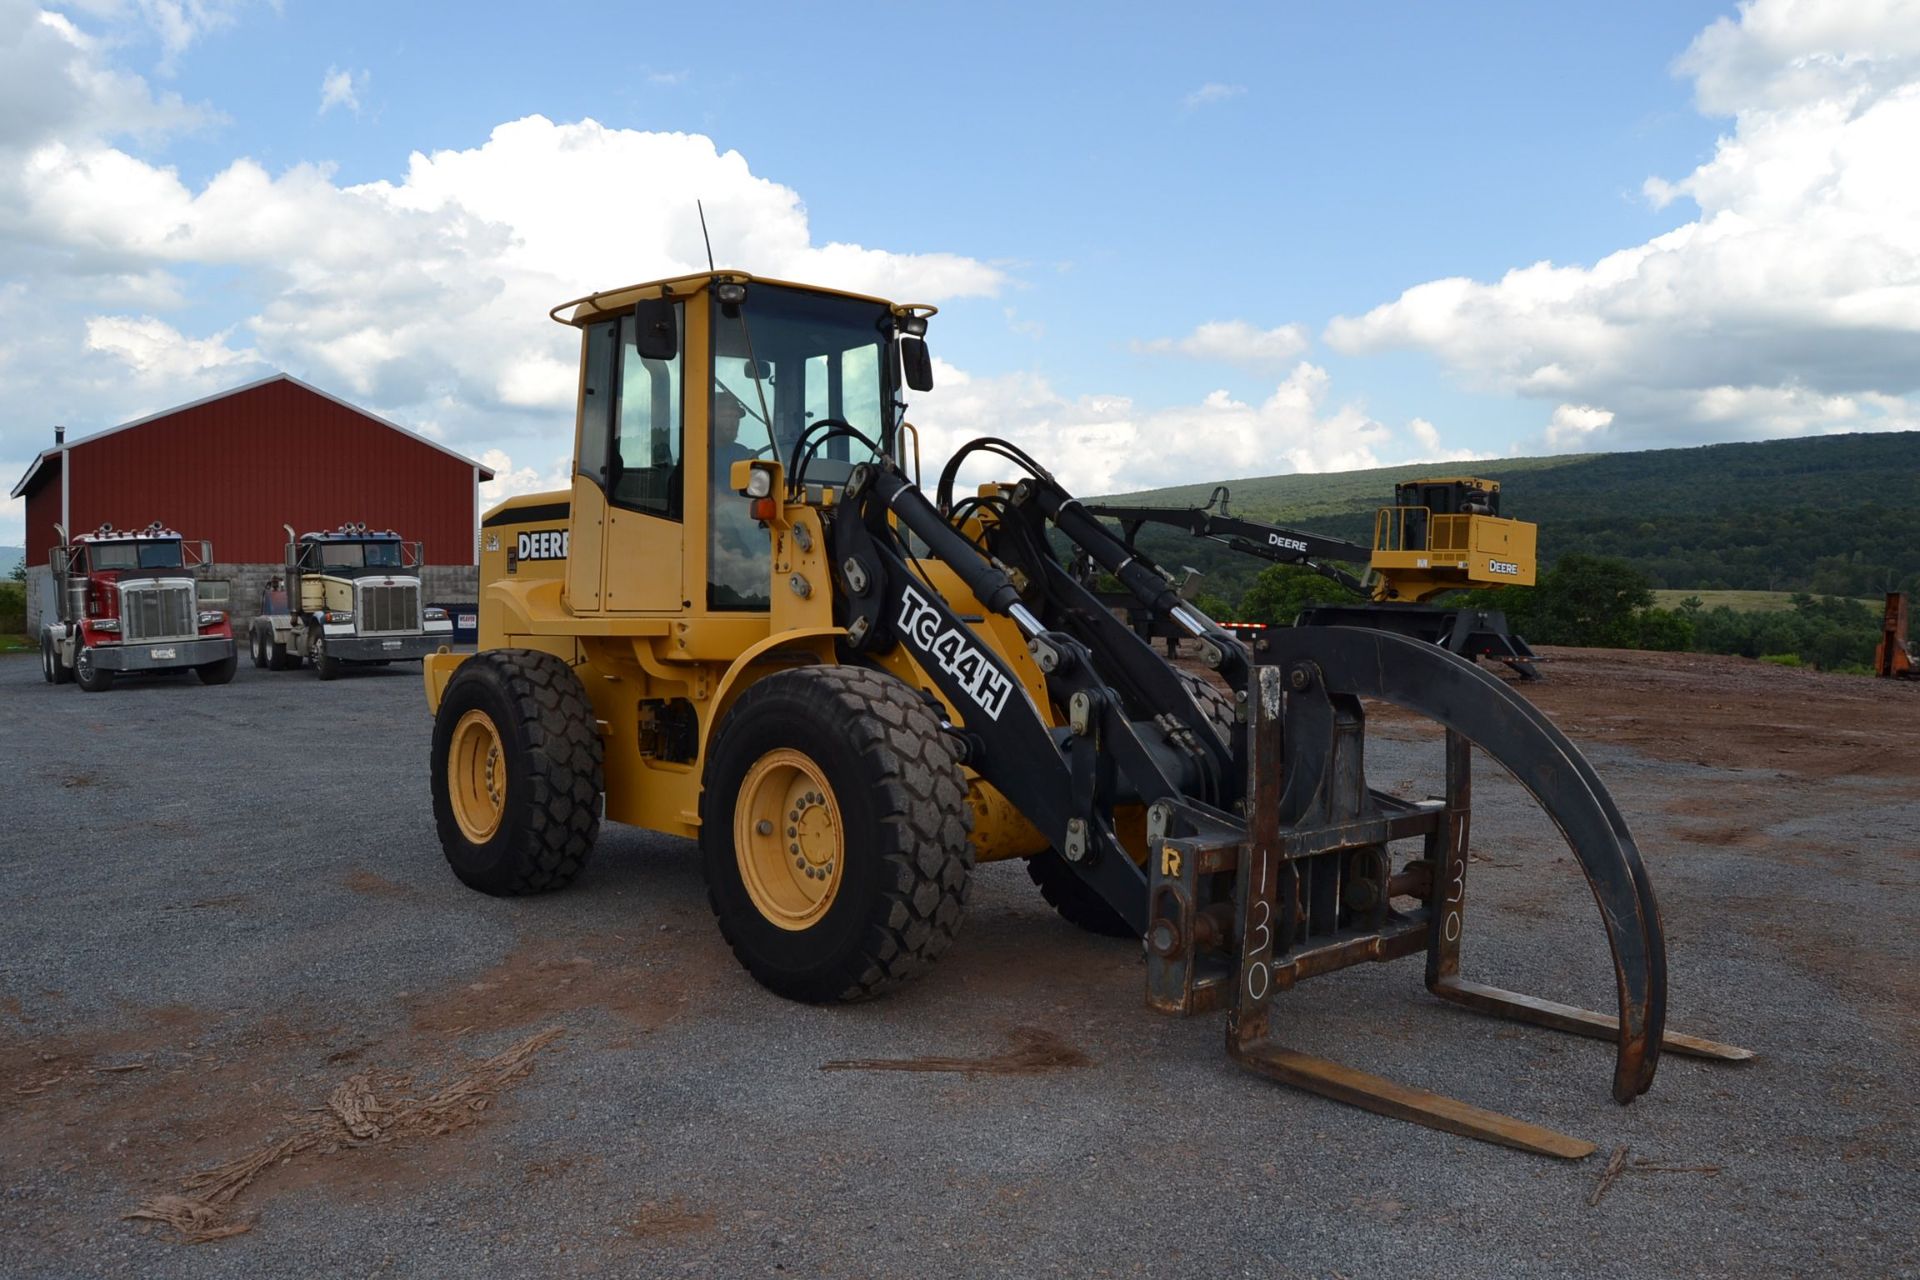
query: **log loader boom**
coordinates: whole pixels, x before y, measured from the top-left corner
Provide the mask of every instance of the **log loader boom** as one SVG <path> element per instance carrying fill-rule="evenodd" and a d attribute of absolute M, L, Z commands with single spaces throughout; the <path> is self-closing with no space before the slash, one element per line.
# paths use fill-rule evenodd
<path fill-rule="evenodd" d="M 1499 483 L 1471 477 L 1422 479 L 1396 485 L 1394 505 L 1377 510 L 1373 547 L 1232 514 L 1228 487 L 1215 486 L 1204 508 L 1089 504 L 1087 511 L 1118 523 L 1131 546 L 1148 523 L 1175 527 L 1247 555 L 1310 569 L 1368 599 L 1365 603 L 1312 605 L 1296 620 L 1299 625 L 1334 625 L 1384 630 L 1433 643 L 1463 656 L 1502 663 L 1524 679 L 1539 679 L 1533 651 L 1508 625 L 1502 611 L 1430 603 L 1434 597 L 1450 590 L 1533 584 L 1536 576 L 1536 526 L 1498 517 Z M 1128 611 L 1137 629 L 1159 638 L 1178 639 L 1178 634 L 1135 606 Z M 1335 561 L 1369 566 L 1363 580 L 1335 566 Z"/>
<path fill-rule="evenodd" d="M 604 818 L 697 838 L 720 932 L 752 975 L 776 994 L 817 1003 L 874 996 L 925 971 L 956 939 L 976 863 L 1021 857 L 1047 900 L 1074 922 L 1146 945 L 1148 1005 L 1173 1014 L 1227 1013 L 1229 1053 L 1249 1068 L 1333 1098 L 1457 1133 L 1566 1158 L 1593 1151 L 1587 1142 L 1313 1058 L 1282 1042 L 1278 995 L 1309 976 L 1426 951 L 1429 988 L 1456 1004 L 1614 1042 L 1613 1096 L 1624 1104 L 1649 1087 L 1662 1049 L 1731 1059 L 1746 1052 L 1665 1031 L 1665 957 L 1658 908 L 1628 827 L 1576 747 L 1504 684 L 1442 648 L 1376 630 L 1297 628 L 1247 643 L 1180 598 L 1167 578 L 1012 443 L 984 438 L 956 452 L 930 496 L 909 469 L 904 393 L 932 385 L 924 335 L 933 309 L 719 271 L 586 296 L 554 311 L 583 335 L 572 491 L 510 499 L 483 518 L 480 652 L 427 658 L 435 819 L 453 873 L 475 889 L 505 896 L 560 888 L 580 872 Z M 1458 967 L 1470 802 L 1469 742 L 1509 768 L 1563 832 L 1596 897 L 1617 973 L 1617 1014 L 1590 1013 L 1464 981 Z M 1394 702 L 1447 727 L 1446 794 L 1414 802 L 1369 787 L 1364 774 L 1364 698 Z M 1114 576 L 1139 606 L 1191 638 L 1211 677 L 1174 667 L 1106 607 L 1053 550 L 1056 536 Z M 956 501 L 952 485 L 963 462 L 992 458 L 1011 475 Z"/>

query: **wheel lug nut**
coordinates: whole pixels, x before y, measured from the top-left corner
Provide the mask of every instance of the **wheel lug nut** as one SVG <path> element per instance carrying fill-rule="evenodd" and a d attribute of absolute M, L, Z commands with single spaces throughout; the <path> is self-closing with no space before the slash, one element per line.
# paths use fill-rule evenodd
<path fill-rule="evenodd" d="M 795 861 L 796 868 L 804 870 L 806 869 L 806 864 L 804 858 L 796 858 Z"/>
<path fill-rule="evenodd" d="M 797 836 L 797 827 L 793 826 L 788 826 L 786 833 L 790 839 Z"/>
<path fill-rule="evenodd" d="M 798 855 L 800 852 L 800 847 L 797 842 L 790 843 L 789 852 Z"/>
<path fill-rule="evenodd" d="M 772 824 L 769 820 L 762 819 L 756 823 L 756 833 L 762 836 L 767 836 L 772 834 L 774 829 Z"/>

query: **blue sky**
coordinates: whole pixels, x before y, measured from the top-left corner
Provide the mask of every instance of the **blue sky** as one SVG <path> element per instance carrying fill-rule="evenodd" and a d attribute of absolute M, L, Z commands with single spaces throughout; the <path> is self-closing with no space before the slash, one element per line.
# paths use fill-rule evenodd
<path fill-rule="evenodd" d="M 1920 279 L 1920 203 L 1897 140 L 1920 125 L 1920 14 L 1908 0 L 1733 4 L 998 5 L 541 7 L 90 0 L 47 8 L 0 0 L 0 108 L 17 108 L 0 144 L 0 388 L 0 462 L 16 477 L 59 420 L 81 434 L 283 368 L 500 466 L 503 490 L 551 483 L 567 446 L 566 339 L 543 315 L 560 298 L 694 265 L 694 198 L 705 198 L 723 263 L 941 303 L 933 335 L 943 385 L 914 414 L 941 444 L 987 429 L 1027 441 L 1083 489 L 1485 454 L 1633 447 L 1915 425 L 1913 288 Z M 0 543 L 19 529 L 16 503 L 0 508 Z"/>

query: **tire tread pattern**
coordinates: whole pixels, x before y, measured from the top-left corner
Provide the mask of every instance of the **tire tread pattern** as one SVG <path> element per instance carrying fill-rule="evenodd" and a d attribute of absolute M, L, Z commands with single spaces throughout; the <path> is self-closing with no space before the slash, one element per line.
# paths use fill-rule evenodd
<path fill-rule="evenodd" d="M 963 922 L 974 860 L 959 748 L 923 700 L 896 678 L 867 668 L 820 664 L 769 678 L 746 692 L 733 707 L 708 755 L 715 759 L 728 729 L 751 716 L 757 693 L 777 681 L 796 691 L 821 723 L 841 725 L 860 758 L 874 798 L 879 830 L 875 834 L 886 908 L 869 919 L 858 957 L 837 990 L 815 994 L 787 992 L 776 974 L 763 974 L 754 956 L 737 937 L 709 879 L 709 903 L 734 954 L 764 986 L 803 998 L 848 1002 L 874 997 L 923 973 L 951 946 Z M 730 796 L 725 808 L 709 788 L 702 797 L 702 829 L 731 847 Z"/>
<path fill-rule="evenodd" d="M 572 882 L 582 871 L 596 841 L 600 825 L 599 802 L 603 786 L 603 752 L 593 709 L 573 669 L 557 655 L 535 650 L 501 649 L 481 652 L 464 662 L 455 678 L 480 678 L 481 667 L 495 672 L 511 702 L 527 740 L 532 767 L 529 771 L 530 800 L 517 841 L 512 878 L 503 886 L 483 889 L 501 896 L 522 896 L 559 890 Z M 443 847 L 465 839 L 448 805 L 436 794 L 436 816 Z M 435 760 L 436 779 L 444 774 L 445 760 Z M 510 811 L 503 821 L 516 821 Z"/>

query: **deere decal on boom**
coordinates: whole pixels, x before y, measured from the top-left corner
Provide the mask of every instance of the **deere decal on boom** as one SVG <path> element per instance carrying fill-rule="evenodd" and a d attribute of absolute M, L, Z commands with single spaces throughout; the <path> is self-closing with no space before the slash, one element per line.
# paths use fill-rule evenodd
<path fill-rule="evenodd" d="M 1299 981 L 1353 964 L 1426 951 L 1432 991 L 1479 1010 L 1614 1042 L 1614 1097 L 1625 1103 L 1649 1087 L 1661 1049 L 1742 1058 L 1744 1051 L 1665 1032 L 1665 950 L 1652 890 L 1628 827 L 1576 747 L 1507 686 L 1445 649 L 1386 632 L 1329 626 L 1270 633 L 1252 648 L 1180 599 L 1165 576 L 1080 506 L 1038 463 L 1004 440 L 974 440 L 947 462 L 931 497 L 900 463 L 916 451 L 903 396 L 932 386 L 925 335 L 932 308 L 719 271 L 611 290 L 554 309 L 583 340 L 571 490 L 511 499 L 483 517 L 480 652 L 426 658 L 436 826 L 453 873 L 479 891 L 510 896 L 568 884 L 591 854 L 602 818 L 698 839 L 718 926 L 742 964 L 771 991 L 807 1002 L 869 997 L 925 971 L 955 940 L 976 862 L 1021 857 L 1050 904 L 1083 927 L 1145 941 L 1148 1003 L 1175 1014 L 1226 1012 L 1229 1051 L 1248 1067 L 1333 1098 L 1462 1134 L 1564 1157 L 1587 1154 L 1591 1144 L 1311 1057 L 1281 1043 L 1278 996 Z M 1466 982 L 1457 971 L 1468 833 L 1470 741 L 1508 767 L 1564 833 L 1597 898 L 1618 977 L 1616 1017 Z M 1447 726 L 1446 795 L 1413 803 L 1367 787 L 1362 756 L 1364 698 L 1394 702 Z M 1092 595 L 1052 550 L 1059 536 L 1193 641 L 1218 682 L 1174 668 Z M 966 459 L 994 459 L 1017 478 L 956 500 L 954 478 Z M 522 535 L 564 530 L 563 559 L 523 554 Z"/>

